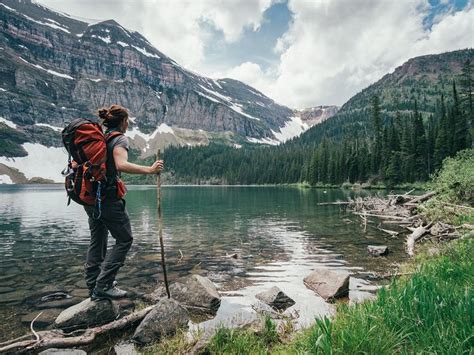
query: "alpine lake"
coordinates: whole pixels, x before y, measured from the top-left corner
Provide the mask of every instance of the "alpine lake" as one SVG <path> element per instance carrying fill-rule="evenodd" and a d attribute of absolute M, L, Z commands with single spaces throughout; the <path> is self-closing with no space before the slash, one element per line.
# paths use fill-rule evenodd
<path fill-rule="evenodd" d="M 372 274 L 389 272 L 406 259 L 403 237 L 394 238 L 378 229 L 376 222 L 364 225 L 361 218 L 349 212 L 344 205 L 321 204 L 372 194 L 388 194 L 382 191 L 299 188 L 286 186 L 163 186 L 162 191 L 163 231 L 169 282 L 190 274 L 198 274 L 207 277 L 214 282 L 222 296 L 222 301 L 216 317 L 194 326 L 227 325 L 234 319 L 254 313 L 251 306 L 256 300 L 254 295 L 276 285 L 296 302 L 288 311 L 298 315 L 299 326 L 309 325 L 317 316 L 331 314 L 333 307 L 304 285 L 303 280 L 315 267 L 342 268 L 352 272 L 350 288 L 352 293 L 361 287 L 374 288 L 378 285 L 370 279 Z M 86 214 L 82 207 L 72 202 L 70 206 L 66 206 L 67 199 L 62 185 L 0 185 L 0 342 L 29 332 L 29 319 L 39 310 L 30 302 L 42 290 L 61 290 L 76 297 L 86 297 L 87 293 L 83 279 L 83 266 L 89 241 L 89 232 Z M 126 197 L 126 206 L 130 216 L 134 237 L 134 242 L 125 265 L 120 271 L 117 279 L 119 287 L 141 293 L 151 292 L 163 279 L 158 234 L 156 186 L 131 186 Z M 367 251 L 367 245 L 387 245 L 391 253 L 385 257 L 371 257 Z M 115 242 L 109 236 L 109 248 Z"/>

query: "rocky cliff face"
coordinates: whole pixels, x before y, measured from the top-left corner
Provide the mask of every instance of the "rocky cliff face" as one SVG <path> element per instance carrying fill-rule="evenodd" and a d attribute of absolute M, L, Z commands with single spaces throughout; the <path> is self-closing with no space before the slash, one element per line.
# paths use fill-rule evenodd
<path fill-rule="evenodd" d="M 2 92 L 0 103 L 0 115 L 20 125 L 43 123 L 61 127 L 73 117 L 91 115 L 96 108 L 114 103 L 120 103 L 130 109 L 133 116 L 137 117 L 136 125 L 143 132 L 152 132 L 161 123 L 187 129 L 200 129 L 210 132 L 233 132 L 244 137 L 271 137 L 271 129 L 277 130 L 292 114 L 292 110 L 278 104 L 249 86 L 234 80 L 212 80 L 187 71 L 171 59 L 156 49 L 139 33 L 128 31 L 113 20 L 90 24 L 73 19 L 28 1 L 3 0 L 0 9 L 0 85 Z"/>
<path fill-rule="evenodd" d="M 60 130 L 72 119 L 78 117 L 93 117 L 97 108 L 118 102 L 130 110 L 133 124 L 128 134 L 132 147 L 141 158 L 152 155 L 157 148 L 172 144 L 186 145 L 207 144 L 214 139 L 238 146 L 254 143 L 277 144 L 308 129 L 313 123 L 295 120 L 298 112 L 278 104 L 255 89 L 241 82 L 230 79 L 210 79 L 187 70 L 155 48 L 139 33 L 127 30 L 113 20 L 94 23 L 84 22 L 42 6 L 30 0 L 3 0 L 0 4 L 0 138 L 0 169 L 16 168 L 25 175 L 25 181 L 36 176 L 46 177 L 45 173 L 37 175 L 23 166 L 30 166 L 34 156 L 44 156 L 46 148 L 57 149 L 56 161 L 66 154 L 61 149 Z M 52 180 L 61 180 L 53 176 Z"/>
<path fill-rule="evenodd" d="M 302 122 L 306 123 L 310 127 L 321 123 L 325 121 L 329 118 L 335 115 L 338 111 L 339 107 L 337 106 L 318 106 L 314 107 L 305 109 L 297 111 L 298 116 L 301 118 Z"/>

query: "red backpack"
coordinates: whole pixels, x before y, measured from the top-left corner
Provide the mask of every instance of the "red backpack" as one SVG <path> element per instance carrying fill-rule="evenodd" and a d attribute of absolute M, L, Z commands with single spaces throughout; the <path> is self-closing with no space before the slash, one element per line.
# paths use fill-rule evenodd
<path fill-rule="evenodd" d="M 99 219 L 101 211 L 101 203 L 105 198 L 105 190 L 108 183 L 117 183 L 117 198 L 123 197 L 125 193 L 125 188 L 120 178 L 113 182 L 108 182 L 106 176 L 107 142 L 123 133 L 114 131 L 105 136 L 100 125 L 93 121 L 86 119 L 79 118 L 74 120 L 62 130 L 62 139 L 65 147 L 69 154 L 68 166 L 63 173 L 65 177 L 65 187 L 69 198 L 68 205 L 71 199 L 76 202 L 82 205 L 96 206 L 98 212 L 93 216 Z M 79 166 L 73 168 L 72 160 Z"/>

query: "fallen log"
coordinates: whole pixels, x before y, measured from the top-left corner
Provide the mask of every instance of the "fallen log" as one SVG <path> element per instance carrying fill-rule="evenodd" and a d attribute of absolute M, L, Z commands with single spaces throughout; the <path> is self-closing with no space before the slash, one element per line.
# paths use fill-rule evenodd
<path fill-rule="evenodd" d="M 431 192 L 426 193 L 415 198 L 411 200 L 407 203 L 405 205 L 409 203 L 410 205 L 413 204 L 417 204 L 425 201 L 436 195 L 437 193 L 433 191 L 429 191 Z"/>
<path fill-rule="evenodd" d="M 398 232 L 386 229 L 384 229 L 379 226 L 377 226 L 378 229 L 390 235 L 395 237 L 396 236 L 400 233 Z"/>
<path fill-rule="evenodd" d="M 407 237 L 407 252 L 409 256 L 413 256 L 414 254 L 414 248 L 415 242 L 423 236 L 423 235 L 427 233 L 429 227 L 426 227 L 420 226 L 416 228 L 415 228 L 411 234 Z"/>
<path fill-rule="evenodd" d="M 45 349 L 52 348 L 63 348 L 84 346 L 90 344 L 95 340 L 97 336 L 116 330 L 124 329 L 142 320 L 155 306 L 150 306 L 140 311 L 135 312 L 120 319 L 95 328 L 91 328 L 67 334 L 60 330 L 54 330 L 35 332 L 27 339 L 24 337 L 19 338 L 17 342 L 6 342 L 1 344 L 7 344 L 0 348 L 0 353 L 10 352 L 15 353 L 38 352 Z M 73 335 L 80 333 L 80 335 Z"/>

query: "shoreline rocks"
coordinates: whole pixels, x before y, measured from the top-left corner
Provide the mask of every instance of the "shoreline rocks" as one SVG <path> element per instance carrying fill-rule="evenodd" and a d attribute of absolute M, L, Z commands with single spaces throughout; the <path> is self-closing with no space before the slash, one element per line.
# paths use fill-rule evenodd
<path fill-rule="evenodd" d="M 178 280 L 174 283 L 170 285 L 170 289 L 171 297 L 191 312 L 195 312 L 209 314 L 215 314 L 219 308 L 221 303 L 221 297 L 214 284 L 207 278 L 197 275 L 191 275 Z"/>
<path fill-rule="evenodd" d="M 174 335 L 178 330 L 187 327 L 189 320 L 189 316 L 187 310 L 175 300 L 164 298 L 147 314 L 135 331 L 132 337 L 133 340 L 141 345 L 145 345 L 156 341 L 160 341 L 163 337 Z"/>
<path fill-rule="evenodd" d="M 278 287 L 275 286 L 266 291 L 262 292 L 255 295 L 256 298 L 273 308 L 279 311 L 283 311 L 295 304 L 295 301 L 289 297 Z"/>
<path fill-rule="evenodd" d="M 346 296 L 349 292 L 349 283 L 350 273 L 344 270 L 338 270 L 322 268 L 318 268 L 304 278 L 304 282 L 305 286 L 320 295 L 325 301 L 330 302 L 334 301 L 334 299 Z"/>
<path fill-rule="evenodd" d="M 62 311 L 56 319 L 54 323 L 55 327 L 60 328 L 66 328 L 70 329 L 83 326 L 98 325 L 104 324 L 114 320 L 119 314 L 119 307 L 110 300 L 104 300 L 92 301 L 91 299 L 87 299 L 79 303 Z"/>

